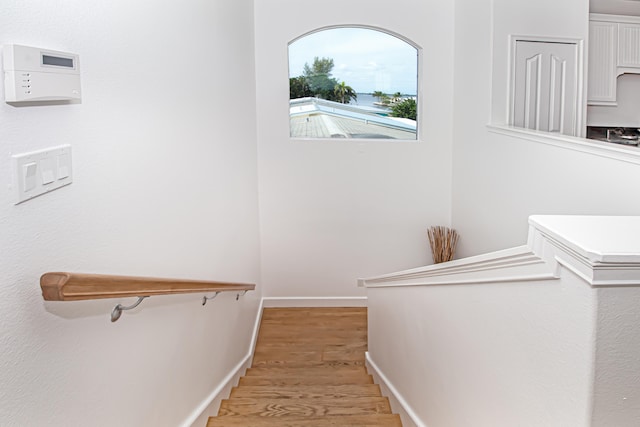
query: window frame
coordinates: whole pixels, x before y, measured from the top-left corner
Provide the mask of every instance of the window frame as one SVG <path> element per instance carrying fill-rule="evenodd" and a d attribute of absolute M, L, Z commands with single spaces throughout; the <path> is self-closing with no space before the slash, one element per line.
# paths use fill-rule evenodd
<path fill-rule="evenodd" d="M 335 29 L 350 28 L 371 30 L 386 34 L 402 41 L 416 50 L 416 135 L 414 139 L 372 138 L 356 138 L 306 137 L 292 136 L 291 133 L 290 111 L 289 96 L 287 96 L 287 116 L 289 120 L 288 128 L 289 130 L 289 140 L 297 142 L 311 142 L 346 141 L 359 143 L 364 142 L 370 143 L 377 142 L 405 143 L 409 142 L 412 143 L 421 141 L 423 116 L 422 86 L 421 71 L 423 68 L 423 50 L 421 46 L 409 38 L 397 32 L 381 27 L 371 25 L 355 24 L 338 24 L 319 27 L 301 34 L 289 41 L 286 46 L 287 68 L 287 76 L 289 81 L 290 77 L 290 65 L 291 59 L 289 53 L 289 49 L 290 45 L 303 38 L 319 32 Z"/>

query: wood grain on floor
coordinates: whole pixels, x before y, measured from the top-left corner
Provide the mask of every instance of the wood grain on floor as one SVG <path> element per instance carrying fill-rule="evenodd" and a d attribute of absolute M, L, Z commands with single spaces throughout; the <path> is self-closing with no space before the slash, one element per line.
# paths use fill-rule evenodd
<path fill-rule="evenodd" d="M 402 427 L 399 415 L 392 414 L 388 399 L 382 396 L 380 390 L 365 369 L 365 352 L 367 348 L 367 317 L 366 308 L 265 308 L 263 314 L 252 365 L 231 392 L 229 399 L 223 400 L 217 416 L 210 418 L 207 427 L 261 427 L 265 426 L 296 427 L 352 426 L 357 427 Z"/>

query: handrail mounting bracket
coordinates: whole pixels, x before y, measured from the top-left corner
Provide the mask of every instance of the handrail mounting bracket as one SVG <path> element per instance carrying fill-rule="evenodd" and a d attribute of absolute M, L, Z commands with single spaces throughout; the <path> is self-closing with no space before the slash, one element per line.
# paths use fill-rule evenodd
<path fill-rule="evenodd" d="M 121 317 L 122 311 L 130 310 L 135 308 L 146 298 L 148 298 L 148 296 L 140 296 L 137 301 L 133 304 L 129 306 L 124 306 L 121 304 L 116 305 L 113 310 L 111 314 L 111 322 L 115 322 Z"/>

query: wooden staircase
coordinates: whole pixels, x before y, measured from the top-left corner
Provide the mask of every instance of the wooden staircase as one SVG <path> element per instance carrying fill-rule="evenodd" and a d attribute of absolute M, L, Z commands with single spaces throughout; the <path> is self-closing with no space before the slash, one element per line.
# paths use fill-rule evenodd
<path fill-rule="evenodd" d="M 401 427 L 399 415 L 392 414 L 388 399 L 382 396 L 378 385 L 374 384 L 364 365 L 367 345 L 367 317 L 366 308 L 264 308 L 262 320 L 252 366 L 240 380 L 238 386 L 232 389 L 229 399 L 222 401 L 218 415 L 210 418 L 207 427 L 259 427 L 263 426 L 296 427 L 318 426 Z"/>

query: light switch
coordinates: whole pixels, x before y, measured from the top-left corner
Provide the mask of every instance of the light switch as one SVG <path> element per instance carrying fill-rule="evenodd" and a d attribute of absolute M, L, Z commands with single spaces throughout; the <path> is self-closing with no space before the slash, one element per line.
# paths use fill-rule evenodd
<path fill-rule="evenodd" d="M 23 187 L 22 191 L 27 192 L 33 190 L 36 186 L 36 178 L 37 164 L 34 162 L 30 163 L 22 165 L 22 173 L 23 177 L 22 181 Z"/>
<path fill-rule="evenodd" d="M 39 161 L 42 181 L 43 186 L 49 184 L 55 181 L 56 177 L 55 169 L 56 165 L 54 159 L 50 157 L 46 157 Z"/>
<path fill-rule="evenodd" d="M 14 178 L 15 204 L 18 204 L 72 183 L 72 163 L 71 147 L 68 145 L 62 145 L 28 153 L 17 154 L 12 156 L 14 165 Z"/>
<path fill-rule="evenodd" d="M 69 153 L 65 153 L 58 156 L 57 157 L 58 169 L 58 173 L 57 175 L 59 180 L 69 177 L 71 173 L 71 157 Z"/>

